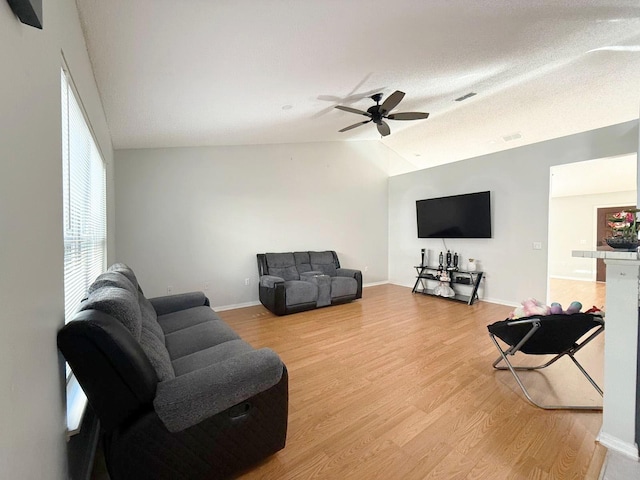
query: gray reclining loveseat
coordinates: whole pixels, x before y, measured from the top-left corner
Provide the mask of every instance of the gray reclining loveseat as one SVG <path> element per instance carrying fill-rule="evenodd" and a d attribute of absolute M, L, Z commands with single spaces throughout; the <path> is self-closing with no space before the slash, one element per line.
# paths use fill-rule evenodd
<path fill-rule="evenodd" d="M 78 380 L 101 424 L 106 463 L 111 479 L 210 479 L 227 478 L 283 448 L 286 440 L 288 408 L 288 378 L 286 368 L 276 353 L 268 348 L 255 349 L 245 342 L 210 308 L 208 299 L 200 292 L 145 299 L 132 270 L 123 264 L 116 264 L 94 282 L 74 318 L 58 332 L 58 346 Z"/>
<path fill-rule="evenodd" d="M 259 297 L 262 304 L 276 315 L 283 315 L 351 301 L 362 297 L 362 274 L 360 270 L 341 268 L 336 251 L 271 253 L 257 254 L 258 268 L 260 277 L 259 286 Z"/>

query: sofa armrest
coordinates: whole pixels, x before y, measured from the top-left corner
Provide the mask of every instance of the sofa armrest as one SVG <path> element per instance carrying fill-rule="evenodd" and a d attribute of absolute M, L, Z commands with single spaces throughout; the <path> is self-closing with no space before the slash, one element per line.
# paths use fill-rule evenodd
<path fill-rule="evenodd" d="M 264 287 L 270 288 L 274 288 L 275 284 L 278 283 L 284 283 L 284 279 L 280 277 L 271 275 L 262 275 L 260 278 L 260 285 Z"/>
<path fill-rule="evenodd" d="M 152 298 L 149 299 L 158 316 L 200 306 L 211 306 L 208 299 L 203 292 L 190 292 L 186 293 Z"/>
<path fill-rule="evenodd" d="M 361 277 L 361 271 L 359 270 L 343 268 L 339 268 L 335 271 L 337 272 L 337 276 L 343 276 L 356 278 L 359 274 Z"/>
<path fill-rule="evenodd" d="M 174 432 L 181 431 L 256 395 L 278 383 L 283 373 L 283 363 L 277 354 L 271 349 L 264 348 L 232 357 L 224 361 L 193 371 L 170 380 L 158 383 L 154 405 L 156 412 L 169 431 Z"/>
<path fill-rule="evenodd" d="M 362 298 L 362 286 L 363 280 L 361 270 L 350 269 L 344 268 L 337 268 L 337 276 L 342 276 L 351 277 L 355 279 L 357 283 L 357 289 L 355 299 Z"/>

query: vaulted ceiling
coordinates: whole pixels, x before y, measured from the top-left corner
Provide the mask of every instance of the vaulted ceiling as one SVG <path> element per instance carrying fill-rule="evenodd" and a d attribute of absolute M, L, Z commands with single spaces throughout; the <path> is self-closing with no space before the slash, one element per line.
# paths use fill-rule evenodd
<path fill-rule="evenodd" d="M 379 140 L 419 169 L 639 118 L 640 108 L 640 3 L 636 0 L 399 0 L 394 2 L 379 0 L 77 0 L 90 55 L 115 149 L 131 148 Z M 429 111 L 428 120 L 390 121 L 391 135 L 382 138 L 372 123 L 341 133 L 337 130 L 367 118 L 333 108 L 338 104 L 364 110 L 375 103 L 368 96 L 378 92 L 388 95 L 399 89 L 407 94 L 395 111 Z M 477 94 L 463 101 L 454 100 L 472 92 Z"/>

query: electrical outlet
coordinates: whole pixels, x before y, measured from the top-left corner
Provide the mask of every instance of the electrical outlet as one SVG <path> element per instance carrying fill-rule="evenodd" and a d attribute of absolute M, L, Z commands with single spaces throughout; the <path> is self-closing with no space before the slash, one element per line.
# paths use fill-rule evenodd
<path fill-rule="evenodd" d="M 536 250 L 541 250 L 542 248 L 542 242 L 533 242 L 533 249 Z"/>
<path fill-rule="evenodd" d="M 245 286 L 249 286 L 250 284 L 250 278 L 245 278 L 244 282 Z"/>
<path fill-rule="evenodd" d="M 365 266 L 364 268 L 364 272 L 367 272 L 368 270 L 368 266 Z"/>
<path fill-rule="evenodd" d="M 173 290 L 173 286 L 169 285 L 168 287 L 167 285 L 167 294 L 172 294 Z"/>

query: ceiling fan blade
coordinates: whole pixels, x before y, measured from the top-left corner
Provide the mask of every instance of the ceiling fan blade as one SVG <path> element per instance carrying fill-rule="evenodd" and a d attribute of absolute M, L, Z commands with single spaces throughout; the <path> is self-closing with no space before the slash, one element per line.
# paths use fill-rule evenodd
<path fill-rule="evenodd" d="M 380 111 L 383 115 L 389 112 L 398 105 L 405 95 L 405 93 L 397 90 L 393 93 L 382 103 L 380 107 Z"/>
<path fill-rule="evenodd" d="M 367 112 L 353 108 L 340 105 L 338 105 L 334 108 L 341 110 L 352 113 L 363 115 L 370 117 L 371 117 L 371 114 Z"/>
<path fill-rule="evenodd" d="M 373 120 L 366 120 L 368 121 L 359 122 L 355 124 L 351 125 L 340 130 L 338 131 L 340 132 L 344 132 L 360 126 L 368 123 L 372 121 Z"/>
<path fill-rule="evenodd" d="M 393 120 L 412 120 L 425 119 L 429 117 L 429 113 L 416 112 L 404 112 L 398 113 L 388 115 L 387 118 Z"/>
<path fill-rule="evenodd" d="M 389 125 L 386 122 L 382 121 L 378 124 L 377 123 L 377 128 L 379 132 L 382 136 L 386 136 L 390 134 L 390 129 Z"/>

